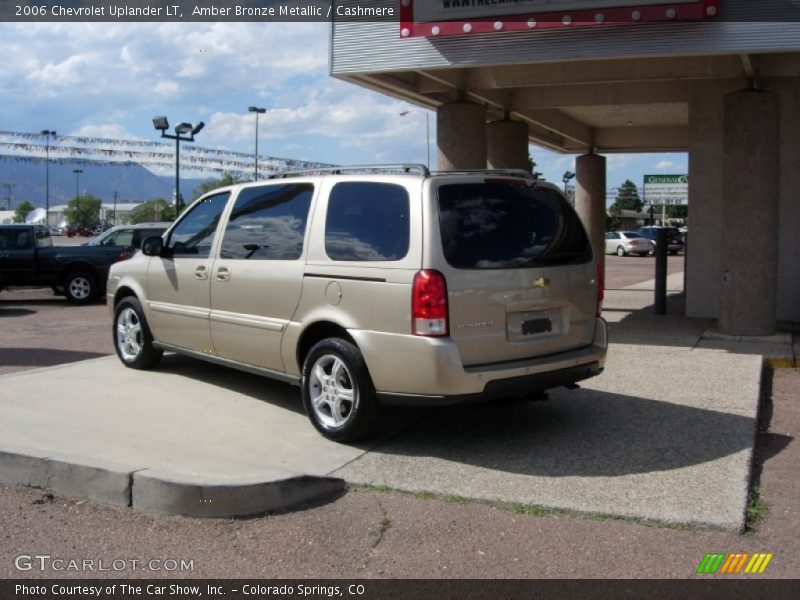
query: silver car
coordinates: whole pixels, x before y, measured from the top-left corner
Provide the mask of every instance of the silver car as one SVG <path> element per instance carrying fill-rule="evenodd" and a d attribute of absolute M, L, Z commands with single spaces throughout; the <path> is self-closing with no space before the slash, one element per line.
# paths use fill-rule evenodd
<path fill-rule="evenodd" d="M 605 233 L 605 254 L 616 254 L 621 257 L 631 254 L 635 254 L 641 256 L 647 255 L 653 252 L 654 244 L 649 240 L 638 233 L 630 231 L 617 231 Z"/>
<path fill-rule="evenodd" d="M 283 380 L 300 386 L 305 412 L 321 434 L 338 441 L 352 441 L 369 433 L 383 404 L 440 405 L 535 393 L 595 376 L 603 370 L 607 348 L 607 327 L 600 314 L 603 294 L 602 274 L 582 224 L 557 187 L 518 172 L 496 171 L 431 173 L 422 165 L 393 168 L 290 172 L 263 181 L 213 190 L 192 204 L 163 236 L 146 239 L 140 254 L 111 268 L 107 290 L 117 354 L 126 367 L 153 368 L 166 350 Z"/>

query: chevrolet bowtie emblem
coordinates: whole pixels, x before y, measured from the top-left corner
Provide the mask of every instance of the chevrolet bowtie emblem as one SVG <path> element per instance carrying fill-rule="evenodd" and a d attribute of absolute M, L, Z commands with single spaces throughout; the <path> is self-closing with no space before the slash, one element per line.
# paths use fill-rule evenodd
<path fill-rule="evenodd" d="M 550 278 L 541 277 L 535 280 L 534 279 L 533 286 L 535 287 L 539 287 L 544 288 L 549 286 L 550 284 Z"/>

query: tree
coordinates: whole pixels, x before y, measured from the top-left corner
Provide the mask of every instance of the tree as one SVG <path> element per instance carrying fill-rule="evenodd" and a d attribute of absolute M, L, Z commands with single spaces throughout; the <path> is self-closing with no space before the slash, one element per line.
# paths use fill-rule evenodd
<path fill-rule="evenodd" d="M 76 197 L 70 200 L 64 212 L 64 216 L 68 224 L 74 227 L 89 228 L 93 228 L 99 223 L 99 216 L 102 205 L 101 200 L 89 194 Z"/>
<path fill-rule="evenodd" d="M 667 208 L 667 215 L 669 218 L 682 219 L 686 219 L 688 215 L 688 205 L 668 205 Z"/>
<path fill-rule="evenodd" d="M 615 202 L 610 208 L 611 218 L 607 228 L 611 231 L 616 231 L 620 229 L 622 221 L 621 218 L 621 210 L 619 203 Z"/>
<path fill-rule="evenodd" d="M 644 205 L 639 195 L 637 186 L 631 180 L 626 180 L 619 188 L 614 204 L 611 207 L 612 211 L 616 209 L 620 211 L 625 210 L 633 210 L 639 213 Z"/>
<path fill-rule="evenodd" d="M 225 173 L 220 179 L 212 180 L 202 184 L 193 191 L 193 200 L 209 192 L 222 187 L 244 182 L 246 179 L 235 178 L 231 173 Z"/>
<path fill-rule="evenodd" d="M 17 205 L 13 219 L 13 223 L 24 223 L 29 213 L 35 209 L 34 205 L 27 201 L 24 201 Z"/>
<path fill-rule="evenodd" d="M 163 199 L 154 199 L 143 203 L 132 210 L 128 215 L 128 219 L 131 224 L 136 224 L 144 222 L 161 221 L 172 221 L 176 218 L 175 207 Z"/>

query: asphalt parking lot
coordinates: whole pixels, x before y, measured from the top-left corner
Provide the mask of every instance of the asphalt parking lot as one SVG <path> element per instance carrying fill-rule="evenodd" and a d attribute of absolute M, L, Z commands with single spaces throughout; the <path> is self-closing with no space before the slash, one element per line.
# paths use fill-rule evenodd
<path fill-rule="evenodd" d="M 674 408 L 654 411 L 639 405 L 638 424 L 646 426 L 634 443 L 639 452 L 620 446 L 619 459 L 607 464 L 580 459 L 598 449 L 589 431 L 572 432 L 589 440 L 562 464 L 510 461 L 501 448 L 475 447 L 473 465 L 461 465 L 453 478 L 498 491 L 492 504 L 470 502 L 470 494 L 450 495 L 437 488 L 436 481 L 425 491 L 395 492 L 375 477 L 390 472 L 381 460 L 350 463 L 373 488 L 352 490 L 330 503 L 293 514 L 275 515 L 246 521 L 226 520 L 202 521 L 178 517 L 151 516 L 79 500 L 70 500 L 23 488 L 5 487 L 0 495 L 6 540 L 18 551 L 42 544 L 49 552 L 94 552 L 109 556 L 134 549 L 143 556 L 173 552 L 197 558 L 202 568 L 182 575 L 210 577 L 412 577 L 652 577 L 657 563 L 659 577 L 685 577 L 692 574 L 703 554 L 711 549 L 779 549 L 780 557 L 770 567 L 770 576 L 796 577 L 798 572 L 792 549 L 791 523 L 798 524 L 796 485 L 782 477 L 798 465 L 791 443 L 798 416 L 790 400 L 798 386 L 796 371 L 778 371 L 772 387 L 775 396 L 770 433 L 762 435 L 763 452 L 758 464 L 769 458 L 761 475 L 762 497 L 771 510 L 747 537 L 704 529 L 683 530 L 651 526 L 603 514 L 578 516 L 532 507 L 502 497 L 504 490 L 490 478 L 499 469 L 526 476 L 520 469 L 548 471 L 562 481 L 587 475 L 609 479 L 655 472 L 667 475 L 688 461 L 707 462 L 707 457 L 641 455 L 644 440 L 675 420 Z M 109 354 L 113 351 L 105 306 L 71 307 L 48 293 L 22 292 L 0 293 L 0 314 L 3 320 L 2 352 L 17 358 L 2 367 L 15 371 Z M 426 442 L 404 449 L 398 438 L 384 447 L 384 454 L 407 455 L 396 466 L 400 478 L 420 468 L 420 461 L 452 466 L 454 449 L 440 443 L 450 418 L 445 410 L 418 432 Z M 533 412 L 543 423 L 570 425 L 559 416 L 560 405 L 505 406 L 493 413 L 472 412 L 466 419 L 468 426 L 449 433 L 457 447 L 471 444 L 489 420 L 501 427 L 507 412 Z M 615 287 L 614 268 L 628 269 L 622 261 L 648 264 L 649 259 L 607 257 L 608 287 Z M 686 418 L 678 419 L 673 434 L 692 421 L 688 405 Z M 627 499 L 614 496 L 612 485 L 607 501 L 621 506 Z M 532 484 L 540 492 L 552 484 L 552 478 Z M 131 537 L 136 527 L 145 527 L 148 535 Z M 721 449 L 719 454 L 737 453 L 737 448 Z M 7 577 L 21 575 L 9 567 Z M 514 443 L 531 444 L 524 436 Z M 580 496 L 580 489 L 572 488 L 570 495 Z M 70 311 L 67 320 L 59 311 Z"/>

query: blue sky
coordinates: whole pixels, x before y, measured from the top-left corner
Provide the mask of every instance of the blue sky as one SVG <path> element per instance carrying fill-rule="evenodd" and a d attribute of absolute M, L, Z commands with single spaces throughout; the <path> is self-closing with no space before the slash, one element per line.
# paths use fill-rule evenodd
<path fill-rule="evenodd" d="M 196 139 L 199 146 L 253 152 L 255 116 L 246 109 L 254 104 L 268 109 L 260 118 L 259 154 L 340 164 L 426 161 L 424 110 L 332 78 L 328 74 L 329 24 L 317 23 L 1 23 L 0 32 L 0 96 L 0 130 L 30 132 L 52 129 L 63 135 L 158 140 L 151 118 L 165 113 L 172 123 L 205 121 L 206 127 Z M 686 173 L 686 154 L 608 155 L 608 188 L 616 187 L 628 177 L 640 186 L 645 173 Z M 547 180 L 560 182 L 565 170 L 574 170 L 574 157 L 532 147 L 531 153 Z M 431 113 L 431 145 L 435 149 L 435 114 Z"/>

